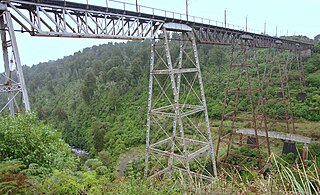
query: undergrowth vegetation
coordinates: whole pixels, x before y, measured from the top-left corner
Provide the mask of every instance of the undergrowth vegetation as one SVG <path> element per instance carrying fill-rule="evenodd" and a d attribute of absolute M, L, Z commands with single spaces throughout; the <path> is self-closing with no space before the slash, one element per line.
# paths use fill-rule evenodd
<path fill-rule="evenodd" d="M 0 129 L 1 162 L 0 163 L 0 194 L 179 194 L 184 193 L 199 194 L 222 193 L 233 194 L 231 193 L 258 194 L 316 194 L 320 191 L 319 163 L 316 159 L 315 155 L 319 155 L 319 145 L 315 145 L 311 147 L 310 158 L 305 163 L 301 163 L 300 158 L 294 158 L 292 162 L 288 163 L 288 159 L 279 157 L 272 154 L 268 161 L 269 166 L 266 172 L 262 174 L 250 169 L 241 171 L 224 169 L 219 169 L 219 176 L 210 182 L 187 176 L 181 174 L 172 179 L 164 178 L 159 178 L 152 180 L 145 179 L 141 174 L 141 162 L 138 158 L 137 163 L 132 162 L 134 170 L 124 178 L 119 178 L 115 177 L 108 164 L 104 165 L 99 159 L 89 159 L 82 165 L 71 152 L 71 150 L 65 142 L 61 139 L 60 134 L 49 125 L 45 125 L 37 120 L 35 114 L 29 115 L 18 115 L 14 117 L 0 117 L 4 125 Z M 49 136 L 45 139 L 38 139 L 42 136 Z M 29 159 L 30 155 L 34 155 L 31 162 Z M 13 151 L 8 150 L 9 146 Z M 140 169 L 134 169 L 140 166 Z"/>

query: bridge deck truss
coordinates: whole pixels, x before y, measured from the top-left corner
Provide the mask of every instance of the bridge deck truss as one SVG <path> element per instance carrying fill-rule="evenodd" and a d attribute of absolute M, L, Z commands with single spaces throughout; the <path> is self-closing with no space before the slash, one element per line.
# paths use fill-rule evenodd
<path fill-rule="evenodd" d="M 281 41 L 283 43 L 281 47 L 288 49 L 295 48 L 298 43 L 303 51 L 312 48 L 310 44 L 259 34 L 252 33 L 239 30 L 221 27 L 213 24 L 203 22 L 190 21 L 178 15 L 162 15 L 156 15 L 153 8 L 153 13 L 145 13 L 122 9 L 118 9 L 106 7 L 76 3 L 66 1 L 50 0 L 35 0 L 31 1 L 25 0 L 7 0 L 2 3 L 2 9 L 8 9 L 11 13 L 14 20 L 22 29 L 34 36 L 45 36 L 87 38 L 127 39 L 125 40 L 153 38 L 157 36 L 161 31 L 162 25 L 166 23 L 172 23 L 189 26 L 193 29 L 198 43 L 232 45 L 236 39 L 238 41 L 243 34 L 247 34 L 254 38 L 256 46 L 264 48 L 269 47 L 277 41 Z"/>

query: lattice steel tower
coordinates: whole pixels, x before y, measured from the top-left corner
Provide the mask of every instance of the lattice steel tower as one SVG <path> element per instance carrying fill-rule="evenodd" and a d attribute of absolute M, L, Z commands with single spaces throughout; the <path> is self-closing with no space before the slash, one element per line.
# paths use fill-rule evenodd
<path fill-rule="evenodd" d="M 229 67 L 228 72 L 228 79 L 226 85 L 224 104 L 222 115 L 222 119 L 219 128 L 219 135 L 217 149 L 217 162 L 224 166 L 240 169 L 245 169 L 249 167 L 254 169 L 261 170 L 263 166 L 263 157 L 269 155 L 270 151 L 268 136 L 268 129 L 266 123 L 266 118 L 264 112 L 265 106 L 263 100 L 261 82 L 256 50 L 256 41 L 249 35 L 243 34 L 234 43 L 232 47 Z M 243 132 L 249 132 L 246 140 L 243 140 L 244 138 Z M 263 138 L 258 136 L 262 131 L 266 136 Z"/>
<path fill-rule="evenodd" d="M 266 63 L 263 79 L 264 89 L 264 99 L 266 107 L 266 112 L 269 129 L 277 131 L 282 128 L 288 135 L 296 133 L 295 132 L 294 110 L 292 104 L 292 99 L 293 91 L 290 89 L 299 87 L 298 91 L 295 94 L 298 101 L 304 101 L 307 95 L 303 92 L 304 78 L 303 67 L 300 47 L 298 45 L 287 50 L 282 47 L 282 41 L 276 41 L 274 45 L 269 50 L 269 55 L 270 61 Z M 291 141 L 284 141 L 283 152 L 292 152 L 296 154 L 295 142 Z M 303 159 L 306 158 L 308 146 L 305 142 Z"/>
<path fill-rule="evenodd" d="M 296 48 L 293 49 L 293 54 L 295 57 L 295 59 L 289 64 L 288 69 L 288 74 L 289 84 L 292 83 L 293 85 L 297 85 L 297 83 L 293 81 L 295 80 L 298 81 L 299 85 L 299 91 L 296 95 L 296 99 L 299 101 L 300 101 L 304 102 L 306 98 L 306 94 L 304 91 L 305 82 L 304 71 L 303 57 L 304 55 L 308 55 L 304 49 L 298 44 L 296 44 Z"/>
<path fill-rule="evenodd" d="M 145 175 L 152 178 L 166 175 L 170 177 L 174 175 L 182 173 L 206 179 L 211 179 L 217 174 L 211 132 L 206 103 L 195 36 L 191 28 L 185 25 L 169 23 L 164 25 L 163 29 L 163 33 L 159 39 L 152 41 L 151 52 L 148 110 L 147 125 L 146 148 L 146 162 Z M 168 31 L 174 30 L 179 26 L 179 33 L 173 33 Z"/>
<path fill-rule="evenodd" d="M 264 71 L 263 81 L 264 87 L 264 99 L 266 106 L 266 111 L 267 119 L 268 123 L 272 123 L 269 125 L 272 129 L 274 124 L 279 124 L 284 123 L 287 133 L 294 133 L 294 122 L 292 110 L 289 83 L 289 75 L 288 73 L 289 69 L 289 65 L 293 59 L 294 59 L 290 50 L 286 50 L 281 48 L 282 42 L 278 40 L 269 51 L 269 55 L 272 60 L 265 64 L 267 66 Z"/>
<path fill-rule="evenodd" d="M 6 101 L 1 101 L 0 108 L 0 113 L 9 113 L 12 115 L 23 112 L 30 113 L 30 107 L 25 83 L 21 63 L 18 48 L 14 31 L 14 29 L 10 12 L 1 6 L 0 7 L 1 11 L 0 20 L 0 29 L 2 45 L 3 55 L 5 74 L 0 74 L 0 99 Z"/>

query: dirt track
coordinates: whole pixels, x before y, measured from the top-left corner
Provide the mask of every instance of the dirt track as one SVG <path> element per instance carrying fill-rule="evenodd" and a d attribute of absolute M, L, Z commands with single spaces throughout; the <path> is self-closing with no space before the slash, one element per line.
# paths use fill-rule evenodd
<path fill-rule="evenodd" d="M 125 169 L 128 163 L 133 160 L 137 159 L 143 155 L 140 154 L 131 154 L 129 155 L 122 160 L 121 161 L 119 166 L 119 170 L 118 175 L 119 178 L 124 177 L 124 175 Z"/>

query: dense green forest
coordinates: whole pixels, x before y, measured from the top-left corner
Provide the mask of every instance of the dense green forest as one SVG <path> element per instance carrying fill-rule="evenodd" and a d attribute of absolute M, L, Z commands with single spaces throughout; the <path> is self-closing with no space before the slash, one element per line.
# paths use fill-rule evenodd
<path fill-rule="evenodd" d="M 69 56 L 30 67 L 26 66 L 23 67 L 32 109 L 35 114 L 26 117 L 12 118 L 1 118 L 1 122 L 9 121 L 7 127 L 18 132 L 22 128 L 29 128 L 35 134 L 50 134 L 45 141 L 33 144 L 43 145 L 43 151 L 37 151 L 53 155 L 41 158 L 36 153 L 32 154 L 33 148 L 28 148 L 30 155 L 24 151 L 23 145 L 27 140 L 22 140 L 13 155 L 1 146 L 17 138 L 4 138 L 0 144 L 1 159 L 0 170 L 0 179 L 6 178 L 8 172 L 23 177 L 23 181 L 28 183 L 29 194 L 36 191 L 44 192 L 47 186 L 52 185 L 50 193 L 94 193 L 103 192 L 106 188 L 119 190 L 124 194 L 131 191 L 141 194 L 179 192 L 183 186 L 173 190 L 170 188 L 155 186 L 153 190 L 148 191 L 149 182 L 141 183 L 134 178 L 123 183 L 111 184 L 115 177 L 113 173 L 117 171 L 115 167 L 120 156 L 133 148 L 143 148 L 145 141 L 150 49 L 151 44 L 149 40 L 143 41 L 130 41 L 126 43 L 112 43 L 86 48 Z M 220 120 L 223 103 L 225 84 L 229 54 L 228 48 L 221 46 L 200 45 L 198 49 L 207 101 L 209 116 L 212 121 Z M 320 119 L 320 44 L 316 44 L 312 56 L 305 61 L 306 87 L 307 99 L 303 102 L 299 102 L 293 99 L 293 104 L 295 115 L 299 122 L 312 121 L 317 125 Z M 90 153 L 85 165 L 96 172 L 87 172 L 81 164 L 84 160 L 73 157 L 68 149 L 67 144 L 86 150 Z M 55 179 L 71 183 L 64 191 L 57 186 L 53 185 Z M 312 136 L 315 140 L 320 138 L 320 133 L 306 131 L 305 135 Z M 31 141 L 40 139 L 46 136 L 29 135 Z M 10 126 L 10 122 L 20 124 L 17 128 Z M 9 132 L 6 128 L 1 128 L 3 135 Z M 136 184 L 141 184 L 142 189 L 136 189 Z M 16 134 L 23 137 L 26 132 Z M 13 165 L 7 169 L 3 168 L 9 164 Z M 78 170 L 77 174 L 69 174 L 75 170 Z M 46 148 L 46 144 L 52 146 L 52 148 Z M 39 177 L 45 178 L 39 183 Z M 30 184 L 29 179 L 37 183 Z M 46 130 L 39 133 L 40 129 Z M 236 185 L 236 181 L 230 185 Z M 18 192 L 17 188 L 11 187 Z"/>
<path fill-rule="evenodd" d="M 127 148 L 138 146 L 145 143 L 145 136 L 149 69 L 150 41 L 131 41 L 126 43 L 111 43 L 84 49 L 83 51 L 56 61 L 52 61 L 31 67 L 25 67 L 25 75 L 32 108 L 41 119 L 61 130 L 64 140 L 71 145 L 88 150 L 94 155 L 106 149 L 111 156 L 116 158 Z M 228 53 L 227 48 L 216 46 L 199 46 L 200 61 L 202 65 L 202 73 L 205 86 L 209 115 L 211 119 L 220 119 L 226 79 L 227 75 Z M 319 70 L 320 54 L 315 50 L 314 57 L 305 61 L 307 101 L 303 103 L 294 101 L 295 117 L 315 121 L 320 121 L 319 108 L 320 108 L 319 83 L 320 74 Z"/>

